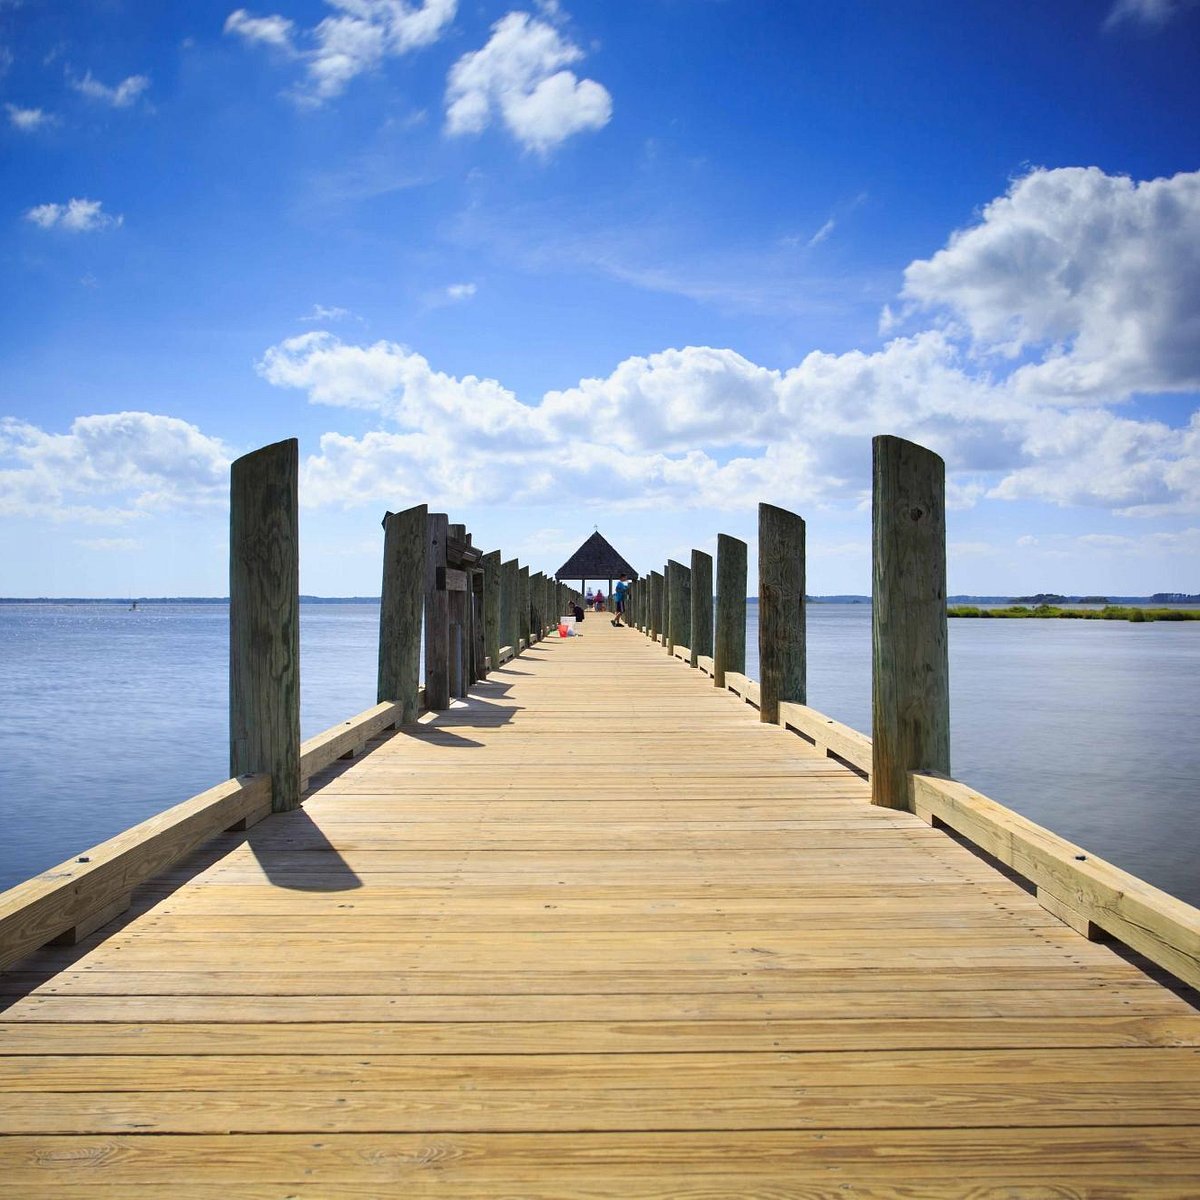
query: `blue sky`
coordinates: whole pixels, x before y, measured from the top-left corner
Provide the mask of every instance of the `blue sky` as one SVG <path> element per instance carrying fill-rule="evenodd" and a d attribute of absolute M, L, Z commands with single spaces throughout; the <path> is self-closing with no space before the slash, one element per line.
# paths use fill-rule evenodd
<path fill-rule="evenodd" d="M 0 0 L 0 596 L 226 594 L 228 462 L 259 445 L 297 436 L 301 455 L 302 590 L 325 595 L 378 593 L 382 512 L 425 500 L 473 529 L 476 543 L 552 572 L 596 526 L 642 571 L 714 544 L 720 530 L 754 541 L 759 499 L 797 510 L 808 522 L 810 592 L 869 592 L 870 436 L 892 432 L 935 448 L 948 461 L 950 591 L 975 593 L 1200 591 L 1200 4 L 1176 0 L 807 3 L 800 0 L 543 0 L 518 7 L 486 0 L 266 0 L 262 5 Z"/>

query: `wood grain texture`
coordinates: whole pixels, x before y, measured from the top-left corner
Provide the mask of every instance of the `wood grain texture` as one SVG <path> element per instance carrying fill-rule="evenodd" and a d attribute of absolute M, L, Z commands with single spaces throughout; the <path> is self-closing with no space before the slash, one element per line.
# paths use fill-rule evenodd
<path fill-rule="evenodd" d="M 697 668 L 699 656 L 712 657 L 713 651 L 713 556 L 693 548 L 691 555 L 690 576 L 691 588 L 690 592 L 689 665 Z"/>
<path fill-rule="evenodd" d="M 229 656 L 230 734 L 230 777 L 266 772 L 272 779 L 272 805 L 277 812 L 293 809 L 300 804 L 298 442 L 291 439 L 262 448 L 233 462 L 231 469 L 230 508 L 230 643 Z"/>
<path fill-rule="evenodd" d="M 747 546 L 744 541 L 725 534 L 719 534 L 717 546 L 715 627 L 713 656 L 713 682 L 716 687 L 724 689 L 726 672 L 744 673 L 746 668 L 747 568 Z"/>
<path fill-rule="evenodd" d="M 944 463 L 935 453 L 899 438 L 883 435 L 873 440 L 872 730 L 873 763 L 872 772 L 873 803 L 896 808 L 908 807 L 908 771 L 924 769 L 950 775 L 949 675 L 946 606 Z"/>
<path fill-rule="evenodd" d="M 430 709 L 440 711 L 450 706 L 450 630 L 449 595 L 446 584 L 447 558 L 447 545 L 449 538 L 448 515 L 443 513 L 429 513 L 427 517 L 425 571 L 424 679 L 426 704 Z"/>
<path fill-rule="evenodd" d="M 428 509 L 426 505 L 419 505 L 399 513 L 388 513 L 384 519 L 384 544 L 380 612 L 377 702 L 394 701 L 401 705 L 401 723 L 416 720 L 420 669 L 422 622 L 425 594 Z"/>
<path fill-rule="evenodd" d="M 778 723 L 780 700 L 806 704 L 805 524 L 801 517 L 770 504 L 759 504 L 759 612 L 760 720 L 766 723 Z"/>
<path fill-rule="evenodd" d="M 667 591 L 667 611 L 666 652 L 673 657 L 677 647 L 684 646 L 690 634 L 691 608 L 690 568 L 670 559 L 666 567 Z"/>
<path fill-rule="evenodd" d="M 501 647 L 510 647 L 510 657 L 515 654 L 519 644 L 518 614 L 519 610 L 519 561 L 514 558 L 503 562 L 501 568 L 501 591 L 500 604 L 501 612 L 500 639 Z"/>

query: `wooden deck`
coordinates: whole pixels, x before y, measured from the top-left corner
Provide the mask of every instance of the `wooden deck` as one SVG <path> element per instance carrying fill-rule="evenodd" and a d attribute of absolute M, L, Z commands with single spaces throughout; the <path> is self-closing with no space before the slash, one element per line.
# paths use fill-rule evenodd
<path fill-rule="evenodd" d="M 491 676 L 468 703 L 376 740 L 370 754 L 320 775 L 304 808 L 232 835 L 146 891 L 121 928 L 73 949 L 43 950 L 3 977 L 0 1185 L 12 1197 L 327 1198 L 331 1197 L 662 1198 L 1196 1197 L 1200 1192 L 1200 1014 L 1107 948 L 1081 938 L 962 845 L 910 814 L 871 807 L 866 783 L 637 634 L 590 616 L 577 639 L 543 641 Z"/>

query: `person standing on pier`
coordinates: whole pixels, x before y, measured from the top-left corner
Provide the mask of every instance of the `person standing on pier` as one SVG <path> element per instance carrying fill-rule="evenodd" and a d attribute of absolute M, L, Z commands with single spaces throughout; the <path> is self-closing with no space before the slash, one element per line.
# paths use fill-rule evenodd
<path fill-rule="evenodd" d="M 615 627 L 621 626 L 625 610 L 625 602 L 630 586 L 627 576 L 622 574 L 614 589 L 615 609 L 616 615 L 611 624 Z"/>

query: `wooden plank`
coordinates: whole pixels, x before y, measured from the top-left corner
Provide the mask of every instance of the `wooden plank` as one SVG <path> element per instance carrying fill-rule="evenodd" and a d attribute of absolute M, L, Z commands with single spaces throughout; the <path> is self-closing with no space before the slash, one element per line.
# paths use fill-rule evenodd
<path fill-rule="evenodd" d="M 395 1086 L 385 1079 L 379 1088 L 349 1087 L 338 1077 L 321 1087 L 276 1081 L 272 1090 L 243 1086 L 157 1091 L 127 1085 L 119 1090 L 87 1092 L 10 1092 L 0 1113 L 0 1136 L 123 1133 L 131 1129 L 157 1134 L 231 1134 L 463 1132 L 523 1133 L 626 1131 L 689 1132 L 787 1130 L 808 1126 L 831 1130 L 939 1130 L 990 1129 L 1005 1121 L 1047 1129 L 1086 1126 L 1178 1126 L 1185 1137 L 1200 1120 L 1200 1100 L 1189 1082 L 1109 1083 L 1104 1089 L 1037 1082 L 832 1087 L 815 1085 L 651 1087 L 533 1084 L 509 1088 L 479 1087 L 472 1073 L 470 1090 L 454 1086 L 459 1076 Z"/>
<path fill-rule="evenodd" d="M 845 1051 L 992 1049 L 1200 1046 L 1200 1014 L 1144 1016 L 1062 1016 L 922 1018 L 771 1019 L 675 1020 L 664 1017 L 598 1020 L 568 1019 L 564 1003 L 553 1018 L 458 1021 L 439 1019 L 378 1022 L 240 1022 L 234 1030 L 218 1022 L 56 1023 L 52 1026 L 16 1022 L 0 1023 L 6 1056 L 42 1055 L 51 1043 L 57 1055 L 211 1056 L 236 1050 L 239 1062 L 260 1055 L 309 1055 L 317 1045 L 323 1054 L 362 1055 L 397 1053 L 432 1055 L 658 1052 L 812 1052 L 834 1048 Z"/>
<path fill-rule="evenodd" d="M 54 1188 L 75 1181 L 170 1195 L 203 1164 L 205 1182 L 220 1183 L 238 1196 L 243 1182 L 302 1183 L 308 1189 L 375 1188 L 375 1195 L 443 1195 L 456 1184 L 464 1195 L 554 1197 L 584 1194 L 623 1196 L 648 1176 L 657 1180 L 663 1196 L 679 1195 L 680 1179 L 713 1189 L 713 1179 L 742 1180 L 729 1195 L 744 1195 L 746 1186 L 764 1173 L 793 1188 L 842 1181 L 852 1169 L 858 1194 L 912 1197 L 914 1187 L 938 1180 L 965 1195 L 964 1182 L 1065 1180 L 1100 1196 L 1115 1178 L 1141 1181 L 1128 1195 L 1145 1195 L 1159 1178 L 1176 1188 L 1187 1179 L 1193 1198 L 1200 1165 L 1200 1140 L 1170 1125 L 1144 1128 L 1004 1128 L 964 1130 L 808 1130 L 657 1134 L 611 1133 L 460 1134 L 451 1138 L 399 1133 L 382 1149 L 377 1135 L 329 1134 L 315 1142 L 310 1135 L 174 1136 L 105 1135 L 91 1138 L 30 1136 L 5 1139 L 0 1154 L 6 1181 L 23 1196 L 63 1194 Z M 891 1188 L 883 1193 L 861 1190 L 857 1183 Z"/>
<path fill-rule="evenodd" d="M 283 1025 L 421 1021 L 431 1023 L 467 1020 L 502 1022 L 589 1020 L 637 1023 L 697 1020 L 810 1021 L 894 1020 L 895 1004 L 887 989 L 900 987 L 923 1012 L 936 1012 L 941 1020 L 996 1021 L 1055 1016 L 1078 1020 L 1127 1014 L 1174 1016 L 1193 1013 L 1185 1000 L 1128 973 L 1045 971 L 1008 972 L 1006 988 L 989 988 L 979 973 L 846 972 L 790 976 L 778 983 L 766 974 L 748 991 L 746 978 L 710 973 L 689 978 L 645 973 L 609 978 L 597 972 L 584 975 L 410 975 L 374 972 L 314 973 L 306 984 L 302 974 L 88 975 L 89 994 L 72 978 L 54 986 L 64 994 L 32 995 L 11 1004 L 3 1014 L 8 1022 L 58 1027 L 65 1023 L 93 1022 L 95 1028 L 132 1020 L 165 1024 L 209 1022 L 241 1027 L 263 1020 L 263 997 L 269 997 L 271 1019 Z"/>

